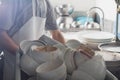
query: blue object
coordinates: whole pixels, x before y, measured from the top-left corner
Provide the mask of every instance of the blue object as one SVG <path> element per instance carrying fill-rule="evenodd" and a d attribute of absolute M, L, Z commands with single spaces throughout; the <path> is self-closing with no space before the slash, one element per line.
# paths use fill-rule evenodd
<path fill-rule="evenodd" d="M 93 18 L 84 16 L 80 16 L 82 17 L 78 17 L 74 20 L 78 22 L 80 22 L 83 26 L 85 23 L 86 22 L 93 22 L 94 21 Z"/>

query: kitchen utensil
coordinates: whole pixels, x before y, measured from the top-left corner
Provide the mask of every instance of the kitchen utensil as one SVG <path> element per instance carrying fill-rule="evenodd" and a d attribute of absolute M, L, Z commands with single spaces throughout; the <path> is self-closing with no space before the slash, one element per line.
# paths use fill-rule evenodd
<path fill-rule="evenodd" d="M 96 56 L 93 56 L 93 58 L 89 60 L 88 60 L 84 63 L 78 66 L 78 70 L 81 71 L 82 71 L 88 74 L 94 78 L 96 80 L 104 80 L 105 78 L 106 72 L 106 68 L 104 60 L 102 57 L 103 56 L 98 55 L 94 55 Z"/>
<path fill-rule="evenodd" d="M 32 41 L 26 40 L 25 40 L 21 42 L 20 45 L 20 50 L 24 53 L 22 54 L 27 54 L 30 49 L 31 46 L 34 45 L 38 46 L 45 45 L 45 43 L 41 41 L 37 40 Z"/>
<path fill-rule="evenodd" d="M 31 44 L 31 41 L 29 41 L 25 40 L 20 43 L 20 48 L 24 54 L 26 54 Z"/>
<path fill-rule="evenodd" d="M 23 71 L 27 73 L 29 75 L 35 75 L 35 70 L 37 67 L 39 65 L 47 61 L 49 61 L 53 59 L 57 58 L 60 51 L 58 48 L 50 46 L 47 46 L 46 44 L 46 47 L 44 42 L 37 40 L 35 41 L 25 41 L 21 42 L 20 46 L 21 50 L 23 53 L 22 57 L 21 58 L 21 65 L 20 65 Z M 38 49 L 38 47 L 41 47 L 41 49 L 39 48 L 41 50 L 36 51 L 38 50 L 34 50 L 34 49 Z M 47 49 L 45 52 L 44 50 L 47 48 Z M 25 64 L 28 63 L 30 64 Z"/>
<path fill-rule="evenodd" d="M 35 72 L 36 69 L 39 65 L 36 61 L 29 56 L 25 54 L 23 54 L 20 60 L 20 66 L 22 70 L 26 73 L 31 76 L 31 75 L 35 75 L 36 71 Z"/>
<path fill-rule="evenodd" d="M 33 58 L 28 55 L 29 49 L 30 51 L 30 46 L 33 45 L 38 45 L 36 46 L 44 45 L 38 41 L 29 41 L 25 40 L 20 43 L 20 48 L 23 54 L 21 57 L 20 62 L 20 66 L 22 70 L 26 73 L 31 76 L 31 75 L 35 75 L 35 70 L 37 67 L 38 65 L 39 67 L 39 63 L 37 63 Z M 28 63 L 30 64 L 27 64 Z"/>
<path fill-rule="evenodd" d="M 66 67 L 63 61 L 59 59 L 57 59 L 55 60 L 49 61 L 40 65 L 41 66 L 37 67 L 36 71 L 37 75 L 37 80 L 65 80 L 66 78 Z"/>
<path fill-rule="evenodd" d="M 98 54 L 102 56 L 105 61 L 107 69 L 112 73 L 118 78 L 120 78 L 120 67 L 119 69 L 120 63 L 120 54 L 115 52 L 105 51 L 96 51 L 96 54 Z"/>
<path fill-rule="evenodd" d="M 65 43 L 67 47 L 74 49 L 80 48 L 78 47 L 81 45 L 80 41 L 79 41 L 75 39 L 70 39 Z"/>
<path fill-rule="evenodd" d="M 96 29 L 100 30 L 100 25 L 98 23 L 94 22 L 87 22 L 85 26 L 86 28 L 84 29 Z"/>
<path fill-rule="evenodd" d="M 120 50 L 120 42 L 114 42 L 110 43 L 104 43 L 99 45 L 98 47 L 101 51 L 105 51 L 116 52 L 117 53 L 118 52 L 119 54 Z"/>
<path fill-rule="evenodd" d="M 71 24 L 71 27 L 76 28 L 80 28 L 81 23 L 77 21 L 73 21 Z"/>
<path fill-rule="evenodd" d="M 60 23 L 59 27 L 62 31 L 62 29 L 66 30 L 64 29 L 69 29 L 71 26 L 71 24 L 61 23 Z"/>
<path fill-rule="evenodd" d="M 65 64 L 67 69 L 67 73 L 69 74 L 73 74 L 72 73 L 76 68 L 74 61 L 74 55 L 75 51 L 69 48 L 68 48 L 65 53 L 64 58 Z"/>
<path fill-rule="evenodd" d="M 72 13 L 74 10 L 73 6 L 70 4 L 61 4 L 63 5 L 59 5 L 55 7 L 55 10 L 58 15 L 63 15 L 61 16 L 65 15 L 64 16 L 72 14 Z"/>
<path fill-rule="evenodd" d="M 61 28 L 59 29 L 69 29 L 70 28 L 73 21 L 73 18 L 69 16 L 61 16 L 63 17 L 58 17 L 56 21 L 57 25 Z"/>
<path fill-rule="evenodd" d="M 91 56 L 94 56 L 94 51 L 91 50 L 93 49 L 91 49 L 78 41 L 79 40 L 70 39 L 72 40 L 68 40 L 66 43 L 66 45 L 70 48 L 75 50 L 76 52 L 73 53 L 73 60 L 76 67 L 77 67 L 86 61 L 90 59 Z M 82 52 L 78 51 L 80 50 L 84 51 Z M 85 52 L 85 53 L 84 54 L 84 52 Z M 71 59 L 72 59 L 72 58 L 71 57 Z"/>
<path fill-rule="evenodd" d="M 100 31 L 98 32 L 86 34 L 82 36 L 85 41 L 89 42 L 100 43 L 111 42 L 114 38 L 114 34 L 108 32 Z"/>
<path fill-rule="evenodd" d="M 77 68 L 79 67 L 77 66 L 81 66 L 80 65 L 85 63 L 86 61 L 90 59 L 90 58 L 85 55 L 84 54 L 80 52 L 76 52 L 75 54 L 74 52 L 74 63 Z"/>
<path fill-rule="evenodd" d="M 59 44 L 53 45 L 58 48 L 59 48 L 61 52 L 59 56 L 60 59 L 64 61 L 64 57 L 67 50 L 67 46 L 66 46 L 62 44 L 61 44 L 57 43 Z"/>
<path fill-rule="evenodd" d="M 40 64 L 45 62 L 48 61 L 52 60 L 57 58 L 61 52 L 59 49 L 59 48 L 47 45 L 45 46 L 35 46 L 38 47 L 34 49 L 36 50 L 32 50 L 32 46 L 33 48 L 34 46 L 35 45 L 31 46 L 31 48 L 29 52 L 28 53 L 29 56 L 33 58 L 36 62 Z"/>
<path fill-rule="evenodd" d="M 42 42 L 46 45 L 48 45 L 52 46 L 56 44 L 63 44 L 58 41 L 49 37 L 45 35 L 42 35 L 39 39 L 38 41 Z"/>

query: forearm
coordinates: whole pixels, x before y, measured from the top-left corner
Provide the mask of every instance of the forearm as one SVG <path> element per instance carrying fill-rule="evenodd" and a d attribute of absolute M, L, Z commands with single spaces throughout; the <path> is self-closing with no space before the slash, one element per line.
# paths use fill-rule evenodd
<path fill-rule="evenodd" d="M 0 46 L 5 49 L 12 53 L 14 53 L 18 50 L 18 46 L 9 36 L 6 31 L 0 30 Z"/>
<path fill-rule="evenodd" d="M 50 31 L 52 35 L 52 38 L 64 44 L 65 44 L 65 41 L 63 36 L 59 30 L 53 30 L 51 31 Z"/>

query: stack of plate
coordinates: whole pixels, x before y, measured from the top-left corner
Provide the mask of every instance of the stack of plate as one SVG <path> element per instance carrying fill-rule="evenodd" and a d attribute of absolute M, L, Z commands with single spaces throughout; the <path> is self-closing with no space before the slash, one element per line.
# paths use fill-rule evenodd
<path fill-rule="evenodd" d="M 85 41 L 88 42 L 98 43 L 111 42 L 113 40 L 114 36 L 112 33 L 99 31 L 100 32 L 97 32 L 86 34 L 82 36 Z"/>
<path fill-rule="evenodd" d="M 82 35 L 83 41 L 87 44 L 93 46 L 91 47 L 96 47 L 101 43 L 105 43 L 112 42 L 115 36 L 115 35 L 109 32 L 98 31 L 98 32 L 89 33 L 84 35 Z"/>

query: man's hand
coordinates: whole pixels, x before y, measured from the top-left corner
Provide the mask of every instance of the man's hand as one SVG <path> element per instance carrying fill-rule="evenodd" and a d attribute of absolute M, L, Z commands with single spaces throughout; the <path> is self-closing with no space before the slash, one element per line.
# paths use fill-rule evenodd
<path fill-rule="evenodd" d="M 52 35 L 52 38 L 64 44 L 65 44 L 65 41 L 63 36 L 59 30 L 52 30 L 50 31 Z"/>

